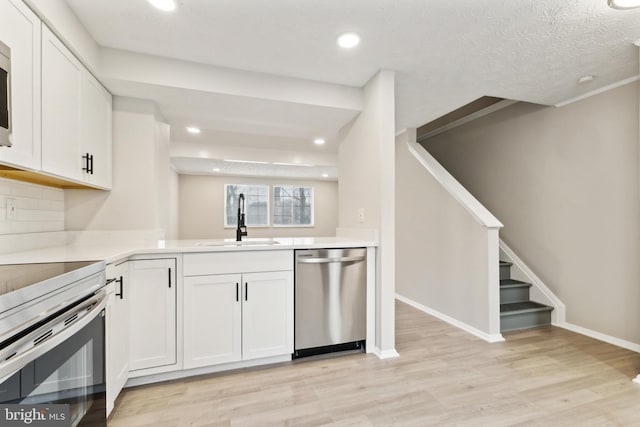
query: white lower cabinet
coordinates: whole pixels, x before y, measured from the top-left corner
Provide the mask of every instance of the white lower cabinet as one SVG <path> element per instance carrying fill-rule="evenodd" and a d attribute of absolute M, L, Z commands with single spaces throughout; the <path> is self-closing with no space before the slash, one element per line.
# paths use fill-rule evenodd
<path fill-rule="evenodd" d="M 131 286 L 127 287 L 130 308 L 129 313 L 130 336 L 129 343 L 129 370 L 134 371 L 173 365 L 177 364 L 177 338 L 176 307 L 177 301 L 176 258 L 166 259 L 137 260 L 129 261 L 129 273 Z"/>
<path fill-rule="evenodd" d="M 239 361 L 242 357 L 242 344 L 241 340 L 242 326 L 242 305 L 240 299 L 240 285 L 242 278 L 239 274 L 184 277 L 184 338 L 185 342 L 184 351 L 184 368 L 192 368 Z"/>
<path fill-rule="evenodd" d="M 109 286 L 106 335 L 107 343 L 107 412 L 111 411 L 119 392 L 125 384 L 144 384 L 147 378 L 179 378 L 183 369 L 203 368 L 231 364 L 228 368 L 244 367 L 242 362 L 261 359 L 265 362 L 282 360 L 293 353 L 294 321 L 293 250 L 279 251 L 183 254 L 165 258 L 136 256 L 125 263 L 107 266 L 107 277 L 114 280 Z"/>
<path fill-rule="evenodd" d="M 184 368 L 194 368 L 282 355 L 290 355 L 293 351 L 293 270 L 286 271 L 196 276 L 184 278 Z"/>
<path fill-rule="evenodd" d="M 129 369 L 129 307 L 127 295 L 128 285 L 128 265 L 126 262 L 115 266 L 107 266 L 107 277 L 111 282 L 108 289 L 106 332 L 106 381 L 107 417 L 112 410 L 116 399 L 128 379 Z"/>
<path fill-rule="evenodd" d="M 242 360 L 248 360 L 293 353 L 293 319 L 294 315 L 293 288 L 293 271 L 279 272 L 249 273 L 243 275 L 244 289 L 242 315 Z"/>

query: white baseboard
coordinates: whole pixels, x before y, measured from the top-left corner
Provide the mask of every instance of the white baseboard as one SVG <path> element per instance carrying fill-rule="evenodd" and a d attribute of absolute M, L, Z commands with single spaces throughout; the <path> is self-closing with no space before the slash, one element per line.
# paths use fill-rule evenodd
<path fill-rule="evenodd" d="M 640 353 L 640 344 L 638 344 L 615 337 L 566 322 L 556 325 L 559 327 L 605 342 L 635 352 Z"/>
<path fill-rule="evenodd" d="M 381 360 L 395 358 L 399 357 L 401 355 L 394 349 L 382 350 L 377 347 L 374 347 L 372 352 Z"/>
<path fill-rule="evenodd" d="M 129 378 L 125 386 L 125 388 L 184 378 L 195 376 L 246 368 L 276 363 L 291 362 L 291 355 L 283 355 L 245 361 L 235 362 L 225 364 L 182 370 L 177 370 L 169 372 Z"/>
<path fill-rule="evenodd" d="M 505 340 L 501 334 L 489 334 L 474 327 L 451 317 L 438 311 L 398 294 L 396 294 L 396 299 L 409 305 L 425 313 L 435 317 L 469 333 L 490 343 L 503 342 Z"/>

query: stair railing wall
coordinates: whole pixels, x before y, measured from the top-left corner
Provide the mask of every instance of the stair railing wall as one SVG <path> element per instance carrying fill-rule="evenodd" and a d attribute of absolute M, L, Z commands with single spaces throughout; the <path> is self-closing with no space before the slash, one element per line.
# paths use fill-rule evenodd
<path fill-rule="evenodd" d="M 490 342 L 503 341 L 500 329 L 499 268 L 499 230 L 503 225 L 423 148 L 415 140 L 415 129 L 410 129 L 396 136 L 396 286 L 398 299 L 408 303 Z"/>

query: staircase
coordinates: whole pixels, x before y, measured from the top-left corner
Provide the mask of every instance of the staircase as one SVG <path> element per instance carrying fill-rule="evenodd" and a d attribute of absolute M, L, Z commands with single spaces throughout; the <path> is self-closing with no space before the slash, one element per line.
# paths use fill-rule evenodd
<path fill-rule="evenodd" d="M 530 300 L 529 291 L 532 284 L 512 279 L 511 278 L 511 262 L 500 261 L 500 316 L 501 332 L 531 328 L 551 324 L 551 313 L 553 307 L 538 303 Z"/>

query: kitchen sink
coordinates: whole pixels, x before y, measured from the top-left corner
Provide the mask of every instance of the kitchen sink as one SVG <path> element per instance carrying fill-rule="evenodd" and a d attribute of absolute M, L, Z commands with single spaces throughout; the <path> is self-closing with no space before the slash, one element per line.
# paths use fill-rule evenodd
<path fill-rule="evenodd" d="M 271 238 L 249 238 L 241 241 L 237 241 L 233 239 L 216 240 L 206 241 L 196 243 L 196 246 L 246 246 L 269 245 L 275 245 L 280 243 L 276 240 Z"/>

